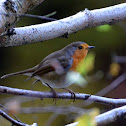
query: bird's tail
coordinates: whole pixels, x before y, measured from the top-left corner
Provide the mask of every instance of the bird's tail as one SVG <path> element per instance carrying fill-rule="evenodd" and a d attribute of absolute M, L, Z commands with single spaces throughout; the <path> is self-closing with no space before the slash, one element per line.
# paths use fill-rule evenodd
<path fill-rule="evenodd" d="M 30 76 L 29 75 L 29 74 L 34 72 L 35 68 L 36 67 L 25 70 L 13 73 L 7 74 L 2 76 L 1 79 L 6 78 L 11 76 L 18 75 L 22 74 Z"/>

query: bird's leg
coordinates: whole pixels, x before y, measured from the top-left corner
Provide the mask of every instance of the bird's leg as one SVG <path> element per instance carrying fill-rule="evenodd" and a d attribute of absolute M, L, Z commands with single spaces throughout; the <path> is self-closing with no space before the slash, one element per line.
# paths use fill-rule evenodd
<path fill-rule="evenodd" d="M 71 92 L 71 98 L 73 98 L 73 102 L 75 102 L 75 98 L 76 98 L 75 92 L 71 90 L 66 88 L 61 88 L 69 92 L 70 94 Z"/>
<path fill-rule="evenodd" d="M 52 93 L 54 97 L 53 102 L 54 100 L 56 105 L 56 101 L 58 97 L 56 92 L 49 84 L 45 83 L 51 90 Z"/>
<path fill-rule="evenodd" d="M 33 85 L 40 81 L 41 80 L 37 80 L 33 82 L 32 85 Z"/>
<path fill-rule="evenodd" d="M 37 80 L 33 82 L 31 88 L 33 91 L 33 85 L 41 80 Z"/>

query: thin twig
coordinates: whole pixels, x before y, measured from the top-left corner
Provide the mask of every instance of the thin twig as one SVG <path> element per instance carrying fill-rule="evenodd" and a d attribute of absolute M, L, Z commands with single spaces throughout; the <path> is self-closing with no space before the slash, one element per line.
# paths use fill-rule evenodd
<path fill-rule="evenodd" d="M 37 18 L 50 21 L 56 21 L 57 19 L 52 18 L 48 17 L 53 15 L 51 14 L 56 14 L 53 12 L 51 13 L 46 16 L 47 15 L 43 16 L 37 15 L 28 14 L 14 13 L 7 13 L 9 14 L 5 13 L 0 13 L 0 15 L 4 15 L 9 16 L 13 15 L 16 16 L 22 16 L 34 18 Z"/>
<path fill-rule="evenodd" d="M 11 112 L 10 112 L 15 118 L 18 122 L 21 122 L 16 115 L 15 115 Z M 8 109 L 4 107 L 4 106 L 0 104 L 0 107 L 4 108 L 8 113 Z"/>
<path fill-rule="evenodd" d="M 2 116 L 14 125 L 21 126 L 26 126 L 26 124 L 21 122 L 19 122 L 16 120 L 15 120 L 8 115 L 2 110 L 0 108 L 0 115 Z"/>
<path fill-rule="evenodd" d="M 44 92 L 36 91 L 28 90 L 13 88 L 8 87 L 4 86 L 0 86 L 0 93 L 8 94 L 17 95 L 31 97 L 42 98 L 40 99 L 49 98 L 54 98 L 54 95 L 50 92 Z M 79 93 L 75 93 L 76 97 L 75 99 L 82 100 L 84 100 L 96 102 L 108 105 L 118 106 L 119 105 L 125 105 L 126 103 L 126 99 L 116 99 L 103 97 L 87 94 Z M 72 98 L 70 93 L 57 93 L 57 97 L 60 99 L 74 99 Z"/>
<path fill-rule="evenodd" d="M 24 114 L 37 113 L 53 113 L 62 114 L 66 114 L 64 115 L 71 113 L 81 114 L 85 112 L 89 112 L 89 110 L 77 107 L 73 106 L 48 106 L 46 107 L 25 107 L 21 108 L 20 112 Z"/>
<path fill-rule="evenodd" d="M 116 88 L 118 87 L 116 86 L 119 86 L 125 79 L 126 81 L 126 73 L 123 74 L 117 78 L 110 84 L 106 87 L 95 94 L 95 95 L 102 96 L 103 96 Z"/>
<path fill-rule="evenodd" d="M 126 80 L 126 73 L 125 73 L 121 75 L 117 78 L 110 84 L 95 94 L 95 95 L 100 96 L 104 96 L 105 95 L 116 88 L 125 80 Z M 94 102 L 85 101 L 87 102 L 81 103 L 82 104 L 78 106 L 80 107 L 85 107 L 93 103 Z"/>
<path fill-rule="evenodd" d="M 0 0 L 0 13 L 5 13 L 3 14 L 8 13 L 18 13 L 16 14 L 23 13 L 21 14 L 25 13 L 34 8 L 38 5 L 44 1 L 45 0 L 13 0 L 15 1 L 11 0 Z M 8 28 L 12 28 L 15 23 L 19 20 L 20 16 L 17 17 L 16 15 L 6 17 L 8 16 L 5 15 L 0 15 L 0 29 L 3 31 L 0 31 L 0 35 L 2 32 L 7 32 Z"/>

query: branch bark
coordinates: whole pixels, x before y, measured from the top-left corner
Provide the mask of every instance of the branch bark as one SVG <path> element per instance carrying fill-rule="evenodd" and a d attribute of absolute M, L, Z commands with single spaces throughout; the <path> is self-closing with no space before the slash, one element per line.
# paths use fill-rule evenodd
<path fill-rule="evenodd" d="M 86 9 L 84 10 L 86 11 L 82 11 L 74 15 L 60 20 L 42 24 L 27 26 L 28 27 L 23 27 L 15 28 L 14 31 L 15 34 L 10 36 L 4 36 L 1 42 L 0 43 L 0 47 L 16 46 L 21 45 L 33 43 L 47 40 L 63 36 L 65 35 L 66 36 L 72 33 L 74 33 L 80 30 L 85 29 L 91 27 L 97 26 L 105 24 L 112 24 L 126 19 L 126 3 L 122 3 L 124 4 L 121 4 L 113 6 L 100 9 L 98 9 L 90 11 Z"/>
<path fill-rule="evenodd" d="M 19 20 L 20 15 L 16 15 L 6 16 L 10 13 L 13 13 L 18 14 L 22 13 L 22 14 L 27 12 L 28 11 L 32 9 L 44 1 L 45 0 L 38 0 L 40 1 L 36 0 L 0 0 L 0 34 L 6 31 L 12 27 L 16 22 L 17 21 Z M 2 41 L 4 41 L 3 39 Z"/>
<path fill-rule="evenodd" d="M 120 121 L 126 118 L 126 105 L 118 108 L 116 108 L 114 109 L 99 115 L 95 117 L 95 120 L 97 124 L 97 126 L 105 126 L 115 122 Z M 78 123 L 80 122 L 76 122 L 74 123 L 72 123 L 64 126 L 78 126 Z"/>
<path fill-rule="evenodd" d="M 8 94 L 17 95 L 30 97 L 34 97 L 42 99 L 47 98 L 55 98 L 53 94 L 50 92 L 44 92 L 36 91 L 28 90 L 13 88 L 8 87 L 4 86 L 0 86 L 0 93 Z M 121 106 L 126 104 L 126 99 L 119 99 L 109 98 L 97 96 L 88 94 L 79 93 L 75 93 L 76 97 L 75 99 L 79 100 L 84 100 L 96 102 L 108 105 L 116 106 L 120 106 L 121 104 Z M 57 93 L 57 97 L 60 99 L 73 99 L 75 98 L 72 98 L 70 93 Z"/>
<path fill-rule="evenodd" d="M 99 115 L 95 117 L 95 119 L 98 125 L 99 126 L 107 125 L 117 121 L 124 120 L 122 119 L 126 118 L 125 114 L 126 116 L 126 105 L 118 108 L 116 108 L 114 109 Z"/>

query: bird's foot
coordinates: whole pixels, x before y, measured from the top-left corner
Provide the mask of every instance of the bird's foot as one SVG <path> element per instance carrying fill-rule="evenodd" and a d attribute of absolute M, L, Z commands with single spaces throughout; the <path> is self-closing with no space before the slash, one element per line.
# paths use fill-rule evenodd
<path fill-rule="evenodd" d="M 52 92 L 54 99 L 53 97 L 53 101 L 55 102 L 55 105 L 58 98 L 56 91 L 52 88 L 49 84 L 45 83 L 51 90 L 50 92 Z"/>
<path fill-rule="evenodd" d="M 73 99 L 73 104 L 75 101 L 76 97 L 75 92 L 71 90 L 66 88 L 61 88 L 69 92 L 70 94 L 71 92 L 71 99 Z"/>
<path fill-rule="evenodd" d="M 58 98 L 56 91 L 52 88 L 50 92 L 52 92 L 54 99 L 53 97 L 53 101 L 55 102 L 55 105 Z"/>

